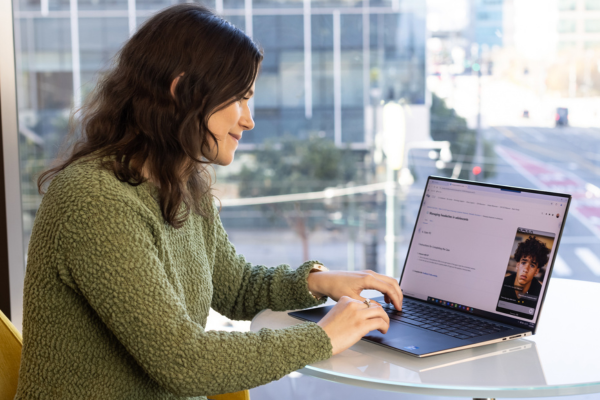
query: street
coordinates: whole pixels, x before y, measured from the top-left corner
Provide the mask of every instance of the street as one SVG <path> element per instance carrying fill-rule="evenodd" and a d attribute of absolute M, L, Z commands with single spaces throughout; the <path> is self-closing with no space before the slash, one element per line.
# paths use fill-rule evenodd
<path fill-rule="evenodd" d="M 598 229 L 598 218 L 600 214 L 600 203 L 597 192 L 593 189 L 600 187 L 600 130 L 596 129 L 568 128 L 514 128 L 499 130 L 489 130 L 486 134 L 495 136 L 495 142 L 507 148 L 526 152 L 528 156 L 537 160 L 549 171 L 547 175 L 541 174 L 531 177 L 531 172 L 526 168 L 521 171 L 522 165 L 517 161 L 498 160 L 507 163 L 499 169 L 498 183 L 509 184 L 512 179 L 518 179 L 524 175 L 530 185 L 539 189 L 563 191 L 572 194 L 574 198 L 567 220 L 553 275 L 557 277 L 600 282 L 600 237 Z M 585 186 L 595 185 L 590 189 Z"/>
<path fill-rule="evenodd" d="M 483 132 L 485 139 L 495 144 L 495 176 L 487 180 L 492 183 L 568 193 L 573 195 L 573 201 L 571 205 L 553 272 L 554 277 L 600 282 L 600 197 L 600 136 L 600 129 L 567 127 L 557 128 L 513 127 L 495 127 L 487 129 Z M 418 192 L 423 190 L 425 179 L 421 178 L 416 184 L 407 207 L 414 210 L 420 203 Z M 421 165 L 418 169 L 419 177 L 437 173 L 433 166 Z M 415 221 L 407 221 L 406 232 Z M 417 215 L 415 210 L 407 215 Z M 419 164 L 427 164 L 425 158 Z"/>

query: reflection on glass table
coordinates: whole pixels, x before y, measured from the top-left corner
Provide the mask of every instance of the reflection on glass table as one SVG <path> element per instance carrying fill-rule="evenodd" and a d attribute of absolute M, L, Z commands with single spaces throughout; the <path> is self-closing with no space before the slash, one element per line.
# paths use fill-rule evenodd
<path fill-rule="evenodd" d="M 323 361 L 306 366 L 300 373 L 328 380 L 373 389 L 439 396 L 500 397 L 531 397 L 588 394 L 600 392 L 600 347 L 597 342 L 600 332 L 600 324 L 594 316 L 600 284 L 573 280 L 551 279 L 538 332 L 534 336 L 426 358 L 418 358 L 362 341 L 340 354 Z M 252 332 L 267 328 L 275 329 L 302 323 L 284 313 L 267 310 L 254 317 L 251 327 Z M 380 295 L 375 291 L 362 292 L 367 298 Z"/>
<path fill-rule="evenodd" d="M 351 349 L 336 357 L 318 363 L 319 367 L 341 373 L 364 377 L 368 379 L 404 379 L 425 384 L 447 384 L 461 386 L 467 386 L 476 381 L 480 386 L 503 386 L 505 377 L 503 370 L 509 365 L 515 378 L 512 383 L 517 386 L 531 385 L 544 386 L 546 382 L 537 351 L 535 343 L 524 339 L 471 349 L 468 353 L 457 352 L 421 359 L 406 356 L 400 353 L 395 353 L 370 343 L 360 342 Z M 497 357 L 491 361 L 486 358 Z"/>

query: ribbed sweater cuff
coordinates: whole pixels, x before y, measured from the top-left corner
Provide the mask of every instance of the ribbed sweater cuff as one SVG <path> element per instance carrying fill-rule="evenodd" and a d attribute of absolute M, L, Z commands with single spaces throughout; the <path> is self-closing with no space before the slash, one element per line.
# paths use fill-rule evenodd
<path fill-rule="evenodd" d="M 308 285 L 308 276 L 314 265 L 317 264 L 323 265 L 320 261 L 312 260 L 304 263 L 295 270 L 295 287 L 297 287 L 298 308 L 306 308 L 324 304 L 329 298 L 325 296 L 318 300 L 311 295 Z"/>

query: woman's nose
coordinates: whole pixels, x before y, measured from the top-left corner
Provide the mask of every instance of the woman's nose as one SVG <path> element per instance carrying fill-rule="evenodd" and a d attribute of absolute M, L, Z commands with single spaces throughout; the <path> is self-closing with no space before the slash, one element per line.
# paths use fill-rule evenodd
<path fill-rule="evenodd" d="M 240 119 L 240 126 L 244 129 L 242 130 L 248 131 L 253 129 L 255 125 L 253 118 L 251 114 L 249 105 L 247 104 L 242 115 Z"/>

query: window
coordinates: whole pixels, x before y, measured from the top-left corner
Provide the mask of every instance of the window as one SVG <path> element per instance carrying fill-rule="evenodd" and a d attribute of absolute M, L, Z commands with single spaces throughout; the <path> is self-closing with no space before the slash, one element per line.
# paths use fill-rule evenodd
<path fill-rule="evenodd" d="M 575 49 L 577 44 L 577 42 L 570 40 L 562 40 L 558 42 L 558 50 L 566 50 Z"/>
<path fill-rule="evenodd" d="M 588 10 L 600 10 L 600 1 L 596 0 L 586 0 L 585 3 L 585 9 Z"/>
<path fill-rule="evenodd" d="M 454 27 L 456 40 L 433 33 L 426 47 L 426 18 L 436 16 L 435 4 L 428 9 L 421 2 L 408 2 L 401 8 L 385 2 L 360 12 L 348 2 L 313 1 L 308 16 L 300 1 L 255 1 L 250 16 L 240 12 L 245 4 L 240 0 L 225 0 L 207 5 L 221 8 L 223 16 L 242 29 L 251 21 L 253 38 L 264 48 L 265 58 L 258 81 L 254 106 L 256 129 L 246 134 L 240 152 L 250 161 L 262 145 L 289 137 L 304 141 L 313 136 L 330 140 L 340 147 L 351 146 L 357 161 L 353 168 L 361 171 L 354 184 L 370 183 L 379 179 L 377 161 L 385 157 L 378 135 L 382 124 L 376 119 L 382 103 L 395 99 L 405 105 L 410 136 L 428 138 L 438 122 L 426 121 L 437 98 L 470 125 L 472 120 L 461 101 L 447 96 L 445 83 L 433 83 L 432 76 L 442 77 L 458 73 L 455 78 L 458 85 L 479 70 L 490 80 L 503 68 L 501 56 L 488 53 L 495 46 L 511 46 L 510 41 L 505 44 L 504 21 L 514 17 L 501 11 L 501 2 L 480 1 L 473 25 L 477 46 L 469 45 L 468 17 L 456 19 L 466 27 Z M 33 179 L 52 159 L 66 131 L 70 106 L 80 103 L 93 87 L 96 74 L 109 66 L 110 60 L 136 27 L 169 2 L 137 0 L 135 10 L 128 9 L 126 0 L 116 0 L 107 2 L 79 1 L 77 40 L 73 41 L 74 26 L 67 1 L 36 2 L 15 0 L 15 15 L 23 203 L 26 243 L 40 199 Z M 365 198 L 350 208 L 334 211 L 335 207 L 349 207 L 345 198 L 333 208 L 320 205 L 310 212 L 326 212 L 337 218 L 329 219 L 326 224 L 312 227 L 319 233 L 337 231 L 350 236 L 350 220 L 362 221 L 358 241 L 365 241 Z M 251 207 L 225 208 L 222 216 L 231 230 L 257 223 L 261 211 Z M 563 83 L 564 67 L 550 67 L 549 82 L 556 82 L 555 90 L 563 90 L 565 95 L 580 86 Z M 561 19 L 558 23 L 559 33 L 576 32 L 576 19 Z M 364 268 L 367 264 L 357 245 L 353 261 L 347 260 L 341 264 Z M 223 185 L 236 185 L 234 173 L 222 168 L 217 172 Z M 371 214 L 383 215 L 381 194 L 373 193 Z M 562 40 L 553 45 L 557 52 L 576 48 L 576 41 Z M 591 19 L 585 21 L 585 31 L 592 32 L 600 31 L 600 22 Z M 434 61 L 426 68 L 431 74 L 426 90 L 425 61 L 426 48 Z M 299 263 L 303 254 L 291 252 L 289 257 L 278 262 Z M 273 224 L 273 229 L 289 229 L 283 219 Z M 574 2 L 560 1 L 560 10 L 572 9 Z M 410 218 L 399 226 L 410 236 Z M 379 256 L 376 268 L 383 270 L 384 259 Z M 595 41 L 587 41 L 584 48 L 596 48 Z M 303 31 L 310 25 L 310 44 Z M 461 8 L 448 6 L 450 11 L 457 15 Z M 524 65 L 521 70 L 527 70 L 529 77 L 535 71 Z M 329 182 L 330 186 L 344 185 L 348 182 Z M 411 151 L 410 165 L 418 151 Z M 319 246 L 314 245 L 315 256 L 319 256 Z"/>
<path fill-rule="evenodd" d="M 490 11 L 478 12 L 476 17 L 478 21 L 497 21 L 501 23 L 503 16 L 503 15 L 502 11 L 500 11 L 488 10 Z"/>
<path fill-rule="evenodd" d="M 561 33 L 574 33 L 576 30 L 576 21 L 571 19 L 563 19 L 558 22 L 558 32 Z"/>
<path fill-rule="evenodd" d="M 585 49 L 600 49 L 600 41 L 596 40 L 598 41 L 586 41 L 584 45 Z"/>
<path fill-rule="evenodd" d="M 233 166 L 216 168 L 218 196 L 223 202 L 221 218 L 236 249 L 254 264 L 299 266 L 305 259 L 317 259 L 333 269 L 355 270 L 370 269 L 396 276 L 401 274 L 427 176 L 437 175 L 568 192 L 575 196 L 554 270 L 555 277 L 600 281 L 597 267 L 600 263 L 600 207 L 599 143 L 600 45 L 594 34 L 600 32 L 600 20 L 586 14 L 578 33 L 577 0 L 560 0 L 551 7 L 556 19 L 518 1 L 487 0 L 461 1 L 371 0 L 367 3 L 345 0 L 313 0 L 306 4 L 300 0 L 208 0 L 204 3 L 253 37 L 264 49 L 265 55 L 253 103 L 256 128 L 244 134 Z M 108 67 L 113 56 L 136 28 L 159 10 L 179 1 L 171 0 L 77 0 L 78 14 L 72 16 L 70 0 L 13 0 L 14 11 L 21 187 L 25 250 L 42 196 L 37 193 L 36 178 L 55 156 L 68 128 L 70 110 L 82 102 L 94 87 L 97 74 Z M 315 154 L 330 145 L 339 161 L 334 175 L 287 168 L 300 158 L 292 150 L 312 148 Z M 394 128 L 404 147 L 391 146 L 383 118 L 385 104 L 399 103 L 403 120 Z M 298 194 L 298 201 L 290 203 L 266 196 Z M 581 1 L 587 11 L 600 10 L 600 0 Z M 386 180 L 396 186 L 393 196 L 383 190 Z M 249 197 L 262 199 L 259 205 L 244 203 Z M 392 168 L 393 157 L 401 161 Z"/>
<path fill-rule="evenodd" d="M 254 107 L 257 129 L 246 134 L 241 148 L 250 151 L 263 144 L 289 136 L 304 140 L 314 135 L 332 140 L 339 146 L 354 146 L 358 158 L 373 143 L 376 121 L 371 110 L 374 105 L 389 98 L 398 99 L 417 108 L 425 108 L 425 11 L 424 6 L 403 7 L 402 11 L 391 8 L 393 4 L 383 2 L 364 15 L 355 12 L 348 2 L 313 2 L 310 16 L 310 68 L 306 69 L 305 16 L 302 2 L 286 1 L 256 1 L 251 15 L 239 15 L 245 3 L 239 0 L 224 0 L 221 5 L 208 2 L 209 6 L 222 7 L 223 16 L 242 29 L 251 21 L 253 38 L 264 48 L 265 58 L 257 85 Z M 79 18 L 70 18 L 68 0 L 36 3 L 15 0 L 16 47 L 19 82 L 19 118 L 21 130 L 22 182 L 26 242 L 41 198 L 36 192 L 35 177 L 56 155 L 57 148 L 66 133 L 70 107 L 81 103 L 93 88 L 97 73 L 108 67 L 112 58 L 138 24 L 143 23 L 151 14 L 170 3 L 162 1 L 137 1 L 134 10 L 128 9 L 128 1 L 118 0 L 104 2 L 78 1 Z M 234 230 L 234 220 L 228 220 L 226 208 L 223 216 Z M 293 258 L 279 261 L 298 263 Z"/>
<path fill-rule="evenodd" d="M 576 10 L 577 5 L 577 1 L 575 0 L 559 0 L 558 3 L 558 9 L 561 11 L 572 11 Z"/>
<path fill-rule="evenodd" d="M 585 32 L 590 33 L 600 32 L 600 19 L 587 19 L 589 20 L 585 20 Z"/>

